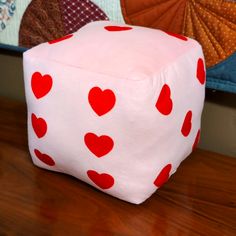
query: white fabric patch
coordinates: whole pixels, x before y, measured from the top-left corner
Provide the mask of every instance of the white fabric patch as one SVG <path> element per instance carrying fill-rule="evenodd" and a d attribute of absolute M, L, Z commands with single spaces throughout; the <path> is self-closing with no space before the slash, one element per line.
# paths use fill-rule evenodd
<path fill-rule="evenodd" d="M 0 43 L 5 44 L 16 46 L 18 46 L 18 37 L 21 20 L 24 13 L 31 0 L 16 0 L 15 3 L 16 10 L 15 11 L 14 15 L 11 20 L 7 27 L 1 32 L 0 33 Z"/>

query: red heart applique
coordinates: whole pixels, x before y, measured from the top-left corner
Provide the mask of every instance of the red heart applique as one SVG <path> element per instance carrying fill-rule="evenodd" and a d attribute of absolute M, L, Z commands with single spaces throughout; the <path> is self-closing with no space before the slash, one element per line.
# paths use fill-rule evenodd
<path fill-rule="evenodd" d="M 166 84 L 164 85 L 163 85 L 162 89 L 158 98 L 156 105 L 157 110 L 164 115 L 168 115 L 170 114 L 172 110 L 173 104 L 171 97 L 171 91 L 168 85 Z"/>
<path fill-rule="evenodd" d="M 169 164 L 165 166 L 161 171 L 155 180 L 154 183 L 158 188 L 162 186 L 164 183 L 168 181 L 170 172 L 172 167 L 172 166 L 173 165 Z"/>
<path fill-rule="evenodd" d="M 87 133 L 84 138 L 85 143 L 89 150 L 96 156 L 100 158 L 101 157 L 109 153 L 112 149 L 114 145 L 114 143 L 112 139 L 108 136 L 104 135 L 100 136 L 100 137 L 93 133 Z"/>
<path fill-rule="evenodd" d="M 195 139 L 194 143 L 192 147 L 192 151 L 196 148 L 200 140 L 200 129 L 199 129 L 195 138 Z"/>
<path fill-rule="evenodd" d="M 32 126 L 38 138 L 41 138 L 46 134 L 47 130 L 47 125 L 46 121 L 42 118 L 37 118 L 35 114 L 32 114 L 31 116 Z"/>
<path fill-rule="evenodd" d="M 182 35 L 171 32 L 165 32 L 169 35 L 175 37 L 182 40 L 187 41 L 188 39 L 188 38 Z"/>
<path fill-rule="evenodd" d="M 205 83 L 206 78 L 206 74 L 204 64 L 203 59 L 199 58 L 198 60 L 197 67 L 197 72 L 196 74 L 197 78 L 202 85 Z"/>
<path fill-rule="evenodd" d="M 111 90 L 107 89 L 103 91 L 98 87 L 95 87 L 90 90 L 88 97 L 89 102 L 92 108 L 95 112 L 97 115 L 101 116 L 105 114 L 111 110 L 114 107 L 116 100 L 115 94 Z"/>
<path fill-rule="evenodd" d="M 74 34 L 70 34 L 65 36 L 64 36 L 60 38 L 49 41 L 48 43 L 51 44 L 57 43 L 64 40 L 71 38 L 73 35 Z"/>
<path fill-rule="evenodd" d="M 114 179 L 111 175 L 104 173 L 100 174 L 93 170 L 89 170 L 88 172 L 87 170 L 87 174 L 90 179 L 99 187 L 103 189 L 107 189 L 111 188 L 114 184 Z"/>
<path fill-rule="evenodd" d="M 43 76 L 42 76 L 40 72 L 36 72 L 32 75 L 31 84 L 32 90 L 34 94 L 37 99 L 41 98 L 47 94 L 51 89 L 53 81 L 51 76 L 47 74 Z"/>
<path fill-rule="evenodd" d="M 185 117 L 182 127 L 181 131 L 183 135 L 183 136 L 187 137 L 189 134 L 191 130 L 192 124 L 191 119 L 192 121 L 192 111 L 188 111 Z"/>
<path fill-rule="evenodd" d="M 133 27 L 123 26 L 105 26 L 104 28 L 108 31 L 125 31 L 133 29 L 131 28 Z"/>
<path fill-rule="evenodd" d="M 34 152 L 38 159 L 44 163 L 50 166 L 54 166 L 55 164 L 55 162 L 52 157 L 49 156 L 40 152 L 39 150 L 35 149 Z"/>

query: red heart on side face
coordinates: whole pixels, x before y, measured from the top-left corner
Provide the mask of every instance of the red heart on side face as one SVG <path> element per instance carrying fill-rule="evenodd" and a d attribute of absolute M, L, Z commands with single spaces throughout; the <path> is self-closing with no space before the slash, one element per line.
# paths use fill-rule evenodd
<path fill-rule="evenodd" d="M 133 29 L 132 27 L 124 26 L 105 26 L 104 28 L 108 31 L 125 31 Z"/>
<path fill-rule="evenodd" d="M 192 151 L 196 148 L 200 140 L 200 129 L 199 129 L 195 138 L 195 139 L 194 143 L 192 147 Z"/>
<path fill-rule="evenodd" d="M 164 115 L 169 115 L 171 112 L 173 107 L 173 103 L 171 97 L 171 91 L 168 85 L 167 84 L 163 85 L 163 86 L 157 101 L 156 103 L 156 107 L 158 111 Z"/>
<path fill-rule="evenodd" d="M 171 32 L 166 32 L 167 34 L 176 38 L 186 41 L 188 40 L 188 38 L 182 35 Z"/>
<path fill-rule="evenodd" d="M 50 166 L 54 166 L 55 164 L 55 162 L 52 157 L 49 156 L 40 152 L 39 150 L 35 149 L 34 152 L 38 159 L 44 163 Z"/>
<path fill-rule="evenodd" d="M 99 187 L 103 189 L 107 189 L 111 188 L 114 184 L 114 179 L 111 175 L 104 173 L 100 174 L 93 170 L 89 170 L 88 172 L 87 170 L 87 174 L 90 179 Z"/>
<path fill-rule="evenodd" d="M 158 188 L 162 186 L 164 183 L 168 181 L 170 172 L 172 167 L 172 166 L 173 165 L 169 164 L 165 166 L 161 171 L 155 180 L 154 183 Z"/>
<path fill-rule="evenodd" d="M 84 138 L 84 141 L 89 150 L 96 156 L 99 158 L 109 153 L 112 149 L 114 145 L 114 143 L 112 139 L 109 136 L 103 135 L 99 137 L 96 134 L 92 133 L 87 133 Z"/>
<path fill-rule="evenodd" d="M 89 102 L 92 108 L 95 112 L 97 115 L 101 116 L 105 114 L 111 110 L 114 107 L 116 99 L 115 95 L 112 90 L 107 89 L 103 91 L 98 87 L 95 87 L 90 90 L 88 97 Z"/>
<path fill-rule="evenodd" d="M 199 58 L 198 60 L 197 67 L 197 71 L 196 76 L 199 81 L 202 85 L 205 83 L 206 78 L 206 74 L 204 64 L 203 59 Z"/>
<path fill-rule="evenodd" d="M 47 130 L 47 125 L 46 121 L 42 118 L 37 118 L 35 114 L 32 114 L 31 116 L 32 126 L 38 138 L 41 138 L 46 134 Z"/>
<path fill-rule="evenodd" d="M 47 43 L 51 44 L 54 44 L 67 39 L 71 38 L 73 35 L 74 34 L 69 34 L 71 35 L 67 35 L 57 39 L 52 40 Z"/>
<path fill-rule="evenodd" d="M 189 134 L 191 130 L 192 124 L 191 122 L 192 118 L 192 111 L 188 111 L 185 117 L 182 127 L 181 131 L 183 135 L 183 136 L 187 137 Z"/>
<path fill-rule="evenodd" d="M 51 89 L 53 81 L 51 76 L 46 74 L 47 75 L 42 76 L 40 72 L 36 72 L 32 75 L 31 84 L 32 90 L 34 94 L 37 99 L 44 97 Z"/>

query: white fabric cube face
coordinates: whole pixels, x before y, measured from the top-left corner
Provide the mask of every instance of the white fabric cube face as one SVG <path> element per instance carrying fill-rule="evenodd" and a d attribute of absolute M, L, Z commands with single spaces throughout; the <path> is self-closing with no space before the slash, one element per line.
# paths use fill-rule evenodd
<path fill-rule="evenodd" d="M 178 35 L 157 30 L 102 21 L 88 24 L 77 32 L 57 40 L 42 44 L 24 53 L 24 69 L 25 87 L 28 109 L 28 125 L 29 147 L 34 164 L 45 169 L 66 173 L 86 182 L 106 193 L 126 201 L 137 204 L 143 202 L 155 192 L 157 188 L 161 187 L 176 170 L 179 165 L 192 151 L 198 142 L 200 134 L 200 123 L 205 91 L 205 66 L 201 46 L 194 40 Z"/>

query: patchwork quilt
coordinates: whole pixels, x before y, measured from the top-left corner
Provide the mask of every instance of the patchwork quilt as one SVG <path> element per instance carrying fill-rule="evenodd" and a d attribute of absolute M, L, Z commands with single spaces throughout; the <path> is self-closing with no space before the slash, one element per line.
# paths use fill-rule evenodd
<path fill-rule="evenodd" d="M 196 40 L 202 45 L 207 67 L 207 80 L 206 87 L 213 89 L 226 91 L 236 93 L 236 10 L 236 1 L 232 0 L 195 0 L 191 1 L 175 0 L 110 0 L 53 0 L 49 1 L 41 0 L 0 0 L 0 47 L 9 48 L 22 51 L 46 41 L 52 40 L 77 31 L 83 26 L 92 21 L 101 21 L 108 20 L 116 22 L 148 27 L 185 35 Z"/>

